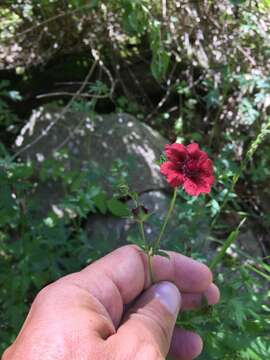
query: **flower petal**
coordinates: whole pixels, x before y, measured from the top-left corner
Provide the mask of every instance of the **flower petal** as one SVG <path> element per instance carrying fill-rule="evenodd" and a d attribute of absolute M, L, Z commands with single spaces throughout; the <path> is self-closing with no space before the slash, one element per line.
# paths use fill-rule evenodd
<path fill-rule="evenodd" d="M 205 177 L 204 180 L 211 186 L 214 184 L 215 180 L 214 176 L 212 175 L 213 176 Z"/>
<path fill-rule="evenodd" d="M 183 176 L 174 163 L 169 161 L 162 164 L 161 163 L 160 169 L 161 173 L 166 176 L 167 181 L 171 187 L 177 187 L 183 184 Z"/>
<path fill-rule="evenodd" d="M 192 155 L 198 154 L 198 156 L 201 151 L 198 144 L 196 143 L 192 143 L 190 144 L 186 147 L 186 148 L 189 154 Z"/>
<path fill-rule="evenodd" d="M 186 179 L 184 183 L 184 189 L 186 192 L 188 194 L 192 196 L 197 196 L 201 194 L 202 193 L 208 194 L 211 190 L 210 184 L 208 182 L 203 179 L 199 179 L 194 180 L 189 178 L 190 179 Z"/>
<path fill-rule="evenodd" d="M 206 176 L 212 176 L 213 174 L 213 166 L 212 161 L 208 158 L 201 158 L 198 163 L 198 167 L 205 175 Z"/>
<path fill-rule="evenodd" d="M 186 179 L 184 183 L 184 189 L 187 194 L 193 196 L 198 196 L 199 194 L 198 187 L 196 183 L 190 179 Z"/>
<path fill-rule="evenodd" d="M 167 144 L 165 147 L 165 153 L 168 160 L 172 162 L 177 162 L 182 161 L 186 158 L 187 154 L 187 151 L 184 145 L 176 143 L 172 144 L 173 145 Z"/>
<path fill-rule="evenodd" d="M 177 168 L 173 162 L 167 161 L 165 162 L 163 162 L 160 166 L 160 170 L 161 174 L 162 174 L 166 176 L 172 171 L 177 171 Z"/>

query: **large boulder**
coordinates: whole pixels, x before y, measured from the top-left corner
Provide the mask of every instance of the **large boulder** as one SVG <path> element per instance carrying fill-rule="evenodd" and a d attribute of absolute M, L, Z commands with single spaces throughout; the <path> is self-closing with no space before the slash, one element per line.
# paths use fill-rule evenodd
<path fill-rule="evenodd" d="M 110 195 L 113 191 L 110 181 L 112 164 L 119 159 L 126 167 L 130 188 L 140 193 L 140 199 L 150 211 L 156 213 L 151 218 L 146 226 L 146 232 L 152 241 L 156 236 L 169 205 L 170 197 L 170 190 L 159 171 L 159 167 L 156 163 L 160 156 L 167 141 L 160 134 L 131 115 L 125 114 L 114 114 L 92 117 L 86 113 L 74 111 L 68 111 L 65 116 L 61 116 L 61 110 L 50 108 L 44 108 L 35 112 L 17 140 L 18 148 L 28 147 L 21 155 L 25 159 L 29 159 L 35 162 L 38 168 L 44 159 L 63 147 L 67 148 L 70 156 L 65 160 L 65 168 L 78 171 L 82 168 L 89 167 L 98 174 L 96 180 Z M 137 226 L 127 221 L 110 215 L 90 214 L 85 226 L 90 241 L 95 248 L 95 240 L 98 241 L 96 248 L 107 250 L 129 241 L 133 241 L 138 235 Z M 49 181 L 40 185 L 37 191 L 40 198 L 40 203 L 43 214 L 49 210 L 63 198 L 63 191 L 59 183 Z M 177 221 L 172 220 L 168 228 L 168 234 L 174 236 L 173 228 L 177 230 Z"/>
<path fill-rule="evenodd" d="M 85 112 L 69 111 L 62 115 L 60 110 L 47 107 L 34 112 L 29 122 L 23 129 L 21 135 L 16 139 L 20 149 L 27 145 L 29 147 L 21 156 L 38 162 L 64 147 L 68 148 L 70 156 L 66 163 L 66 167 L 70 169 L 78 169 L 91 166 L 99 176 L 99 181 L 106 190 L 110 192 L 110 185 L 108 181 L 112 164 L 119 159 L 127 168 L 128 178 L 131 188 L 140 193 L 151 190 L 166 188 L 166 184 L 160 173 L 156 162 L 159 158 L 164 148 L 166 141 L 160 134 L 131 115 L 125 114 L 112 114 L 100 116 L 90 116 Z"/>

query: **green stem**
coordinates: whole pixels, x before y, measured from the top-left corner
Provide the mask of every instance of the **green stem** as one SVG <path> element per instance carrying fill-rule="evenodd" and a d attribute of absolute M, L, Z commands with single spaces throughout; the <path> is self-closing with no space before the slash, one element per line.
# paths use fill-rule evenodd
<path fill-rule="evenodd" d="M 143 221 L 139 221 L 138 224 L 139 222 L 139 226 L 141 235 L 143 242 L 147 249 L 148 249 L 148 244 L 146 240 L 144 229 L 144 226 Z"/>
<path fill-rule="evenodd" d="M 152 267 L 152 263 L 151 259 L 152 255 L 151 254 L 151 250 L 147 241 L 146 240 L 144 228 L 144 224 L 143 221 L 139 221 L 139 230 L 140 228 L 141 237 L 145 246 L 146 250 L 147 259 L 148 267 L 150 277 L 150 281 L 152 285 L 154 283 L 154 279 Z"/>
<path fill-rule="evenodd" d="M 153 284 L 154 284 L 154 276 L 152 266 L 152 256 L 149 250 L 147 253 L 148 268 L 150 277 L 150 285 Z"/>
<path fill-rule="evenodd" d="M 246 218 L 244 218 L 237 227 L 234 231 L 232 231 L 225 241 L 222 247 L 216 255 L 212 260 L 209 267 L 212 270 L 221 262 L 226 253 L 228 248 L 235 242 L 239 234 L 240 230 L 240 229 L 246 220 Z"/>
<path fill-rule="evenodd" d="M 177 195 L 177 189 L 179 188 L 174 188 L 174 191 L 172 199 L 165 219 L 162 226 L 161 230 L 157 239 L 155 243 L 155 249 L 159 249 L 160 247 L 161 240 L 167 225 L 169 219 L 172 213 L 174 208 Z"/>
<path fill-rule="evenodd" d="M 225 196 L 221 205 L 218 213 L 214 218 L 210 225 L 210 231 L 213 229 L 220 215 L 227 204 L 229 199 L 229 195 L 234 191 L 235 186 L 238 181 L 239 177 L 240 177 L 242 172 L 244 169 L 245 168 L 241 165 L 239 170 L 238 171 L 234 176 L 230 187 Z"/>

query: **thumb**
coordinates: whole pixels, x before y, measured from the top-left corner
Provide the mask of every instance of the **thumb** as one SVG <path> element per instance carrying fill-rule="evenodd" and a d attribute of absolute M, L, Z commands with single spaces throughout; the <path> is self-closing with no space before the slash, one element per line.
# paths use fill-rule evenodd
<path fill-rule="evenodd" d="M 141 352 L 145 350 L 140 348 L 143 345 L 147 347 L 147 349 L 153 356 L 148 356 L 148 360 L 152 359 L 164 358 L 167 354 L 169 350 L 173 331 L 178 313 L 180 308 L 181 296 L 177 287 L 172 282 L 163 281 L 152 286 L 144 292 L 135 304 L 129 311 L 125 318 L 122 326 L 118 329 L 117 333 L 123 335 L 128 336 L 129 343 L 133 342 L 135 350 L 139 348 Z"/>

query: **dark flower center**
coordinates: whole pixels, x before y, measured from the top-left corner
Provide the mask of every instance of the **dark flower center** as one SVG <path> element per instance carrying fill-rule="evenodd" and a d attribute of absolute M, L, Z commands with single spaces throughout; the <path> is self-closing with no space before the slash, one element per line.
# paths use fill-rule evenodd
<path fill-rule="evenodd" d="M 195 160 L 191 159 L 188 160 L 180 162 L 177 164 L 180 172 L 186 177 L 188 178 L 192 178 L 193 179 L 198 177 L 199 173 L 199 169 Z"/>

